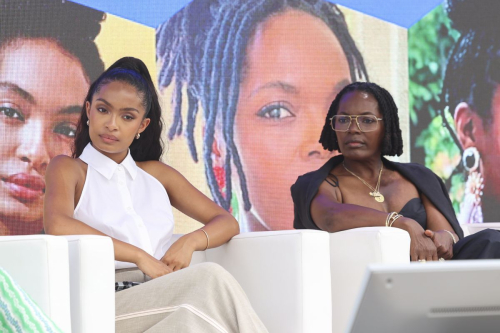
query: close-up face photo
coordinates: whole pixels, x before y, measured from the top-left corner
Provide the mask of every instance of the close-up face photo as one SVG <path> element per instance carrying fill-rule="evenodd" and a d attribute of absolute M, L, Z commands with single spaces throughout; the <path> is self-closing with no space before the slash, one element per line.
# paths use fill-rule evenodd
<path fill-rule="evenodd" d="M 258 25 L 246 48 L 246 57 L 234 126 L 234 137 L 244 168 L 252 210 L 256 214 L 247 214 L 252 230 L 287 228 L 288 223 L 293 219 L 293 206 L 289 194 L 289 184 L 293 183 L 298 175 L 319 168 L 333 154 L 323 149 L 318 141 L 319 133 L 330 103 L 343 86 L 350 82 L 349 66 L 344 52 L 336 36 L 322 20 L 302 11 L 290 9 L 268 19 Z"/>
<path fill-rule="evenodd" d="M 92 82 L 96 80 L 107 67 L 125 55 L 143 58 L 150 67 L 154 67 L 154 30 L 92 8 L 74 2 L 57 0 L 0 0 L 0 218 L 0 235 L 43 234 L 43 211 L 46 189 L 46 170 L 51 160 L 58 155 L 72 156 L 80 121 L 85 110 L 85 98 Z"/>
<path fill-rule="evenodd" d="M 427 14 L 423 19 L 409 29 L 409 43 L 410 97 L 413 102 L 411 111 L 413 120 L 411 129 L 412 161 L 426 165 L 444 180 L 459 221 L 464 224 L 472 223 L 495 222 L 500 221 L 500 214 L 497 208 L 500 202 L 500 178 L 497 168 L 500 158 L 499 121 L 500 99 L 499 88 L 500 48 L 497 22 L 490 15 L 500 9 L 499 3 L 494 1 L 478 2 L 466 0 L 447 0 Z M 423 37 L 431 26 L 440 26 L 440 33 L 431 38 Z M 423 51 L 427 55 L 424 59 L 420 57 Z M 429 66 L 432 62 L 434 67 L 431 72 Z"/>
<path fill-rule="evenodd" d="M 43 202 L 45 187 L 44 174 L 50 159 L 61 154 L 70 154 L 83 99 L 89 86 L 89 81 L 79 61 L 54 42 L 46 39 L 17 39 L 3 45 L 0 50 L 0 130 L 2 141 L 0 148 L 0 221 L 11 224 L 7 221 L 18 221 L 20 230 L 27 230 L 31 233 L 40 232 L 42 227 L 41 223 Z M 65 75 L 53 75 L 61 68 L 65 69 Z"/>

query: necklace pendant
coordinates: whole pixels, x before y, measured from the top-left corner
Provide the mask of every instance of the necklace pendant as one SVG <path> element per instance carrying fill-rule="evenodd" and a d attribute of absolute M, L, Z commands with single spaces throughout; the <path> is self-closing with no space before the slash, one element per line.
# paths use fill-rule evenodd
<path fill-rule="evenodd" d="M 384 202 L 385 200 L 384 196 L 379 192 L 377 191 L 373 191 L 375 192 L 370 192 L 370 195 L 373 196 L 376 201 L 380 203 Z"/>

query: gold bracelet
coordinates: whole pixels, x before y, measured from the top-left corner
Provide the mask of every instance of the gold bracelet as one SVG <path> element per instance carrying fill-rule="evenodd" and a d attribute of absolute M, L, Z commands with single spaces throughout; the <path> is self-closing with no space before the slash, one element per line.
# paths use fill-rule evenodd
<path fill-rule="evenodd" d="M 391 220 L 394 216 L 394 215 L 398 215 L 397 214 L 396 212 L 393 212 L 389 213 L 386 219 L 386 221 L 385 226 L 388 227 L 389 227 L 389 224 Z"/>
<path fill-rule="evenodd" d="M 202 228 L 199 229 L 204 232 L 206 236 L 207 240 L 207 244 L 205 249 L 203 251 L 207 250 L 209 246 L 209 237 L 207 232 Z"/>
<path fill-rule="evenodd" d="M 396 214 L 391 220 L 389 224 L 389 227 L 392 227 L 393 223 L 398 219 L 401 217 L 403 217 L 402 215 L 398 214 Z"/>
<path fill-rule="evenodd" d="M 458 243 L 457 242 L 457 241 L 454 235 L 450 231 L 446 230 L 443 230 L 448 233 L 449 233 L 452 238 L 454 244 Z"/>

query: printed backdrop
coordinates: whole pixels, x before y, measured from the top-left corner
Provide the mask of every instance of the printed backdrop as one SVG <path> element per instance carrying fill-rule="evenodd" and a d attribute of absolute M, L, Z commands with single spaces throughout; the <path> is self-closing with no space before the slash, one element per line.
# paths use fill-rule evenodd
<path fill-rule="evenodd" d="M 483 179 L 497 179 L 484 171 L 496 160 L 484 137 L 495 129 L 489 125 L 495 103 L 495 49 L 486 47 L 481 73 L 469 86 L 451 87 L 458 80 L 450 78 L 450 93 L 443 92 L 443 82 L 447 69 L 449 56 L 470 29 L 478 31 L 475 26 L 455 30 L 444 5 L 439 6 L 409 30 L 399 26 L 328 1 L 238 0 L 151 1 L 155 27 L 148 26 L 76 3 L 58 0 L 1 0 L 0 5 L 0 138 L 0 234 L 41 233 L 44 191 L 44 171 L 53 156 L 69 153 L 81 105 L 89 85 L 105 68 L 122 56 L 134 56 L 144 60 L 155 78 L 162 99 L 166 147 L 163 161 L 177 169 L 202 191 L 236 216 L 243 231 L 292 229 L 293 209 L 289 188 L 299 175 L 317 168 L 333 155 L 325 154 L 318 141 L 328 108 L 336 93 L 346 84 L 355 80 L 370 80 L 388 89 L 393 95 L 399 108 L 405 146 L 404 154 L 397 160 L 423 162 L 446 180 L 456 209 L 463 221 L 492 221 L 487 205 L 494 202 L 495 190 L 481 187 Z M 200 226 L 176 211 L 176 233 L 184 233 Z M 492 33 L 476 43 L 496 43 Z M 460 91 L 476 92 L 460 99 Z M 489 97 L 490 103 L 477 102 Z M 453 68 L 462 66 L 459 59 Z M 450 102 L 443 102 L 447 93 Z"/>
<path fill-rule="evenodd" d="M 497 170 L 500 157 L 500 146 L 496 111 L 500 101 L 498 90 L 500 67 L 500 38 L 498 32 L 500 27 L 494 15 L 500 8 L 500 2 L 493 1 L 449 0 L 436 8 L 410 29 L 408 38 L 409 50 L 411 141 L 411 160 L 425 165 L 445 180 L 458 218 L 461 223 L 499 222 L 500 218 L 499 202 L 500 194 L 500 174 Z"/>

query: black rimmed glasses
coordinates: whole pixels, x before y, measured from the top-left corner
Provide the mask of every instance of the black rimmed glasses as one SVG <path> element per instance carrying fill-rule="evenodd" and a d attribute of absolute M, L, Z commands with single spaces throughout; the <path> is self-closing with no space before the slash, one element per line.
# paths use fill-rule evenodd
<path fill-rule="evenodd" d="M 336 131 L 345 132 L 349 130 L 353 117 L 356 121 L 357 126 L 361 132 L 369 132 L 377 130 L 379 126 L 379 121 L 383 121 L 383 118 L 378 118 L 373 115 L 336 115 L 330 118 L 332 130 Z"/>

